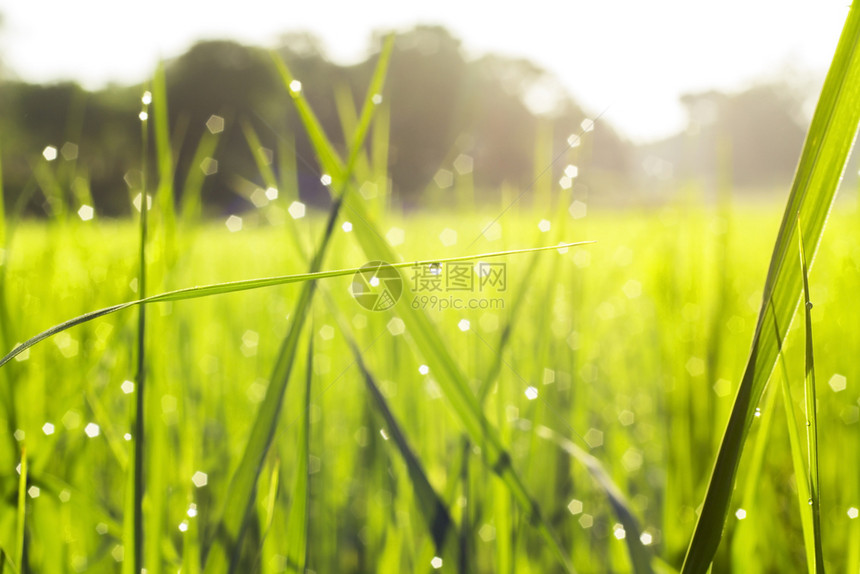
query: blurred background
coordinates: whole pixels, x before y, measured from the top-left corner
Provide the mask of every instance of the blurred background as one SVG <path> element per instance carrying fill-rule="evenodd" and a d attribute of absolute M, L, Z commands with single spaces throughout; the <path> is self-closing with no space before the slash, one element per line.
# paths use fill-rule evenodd
<path fill-rule="evenodd" d="M 140 161 L 139 98 L 160 60 L 165 64 L 178 191 L 194 170 L 202 170 L 204 209 L 210 216 L 253 208 L 252 193 L 263 183 L 245 135 L 252 126 L 264 154 L 277 148 L 277 133 L 294 133 L 298 193 L 310 205 L 326 202 L 313 154 L 266 51 L 274 48 L 288 62 L 331 138 L 342 147 L 342 113 L 364 93 L 384 32 L 397 31 L 399 37 L 385 94 L 389 114 L 388 185 L 393 205 L 407 210 L 442 205 L 460 177 L 468 176 L 474 200 L 497 203 L 504 188 L 528 190 L 572 134 L 581 134 L 584 119 L 596 120 L 586 153 L 579 157 L 576 181 L 564 180 L 564 163 L 555 166 L 544 186 L 568 188 L 591 204 L 617 206 L 663 203 L 692 182 L 708 201 L 721 186 L 742 197 L 787 191 L 817 95 L 844 17 L 845 3 L 728 2 L 712 8 L 670 0 L 642 5 L 624 2 L 598 7 L 583 3 L 532 2 L 527 11 L 440 2 L 421 8 L 383 1 L 347 8 L 326 2 L 303 5 L 252 0 L 239 11 L 195 3 L 149 2 L 145 7 L 90 0 L 78 4 L 0 2 L 0 146 L 8 206 L 23 198 L 26 213 L 39 216 L 52 211 L 45 194 L 23 192 L 40 183 L 34 165 L 47 146 L 57 150 L 57 162 L 74 163 L 74 176 L 88 189 L 99 215 L 120 216 L 130 213 L 128 186 Z M 197 166 L 195 147 L 213 114 L 225 120 L 217 152 Z M 847 177 L 852 183 L 858 169 L 848 169 Z"/>

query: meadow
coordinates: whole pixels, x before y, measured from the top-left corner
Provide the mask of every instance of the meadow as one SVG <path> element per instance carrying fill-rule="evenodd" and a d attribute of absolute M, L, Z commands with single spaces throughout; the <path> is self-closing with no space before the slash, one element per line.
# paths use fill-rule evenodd
<path fill-rule="evenodd" d="M 343 151 L 330 144 L 286 66 L 275 64 L 311 138 L 332 201 L 327 212 L 297 206 L 297 193 L 260 159 L 260 175 L 269 192 L 256 210 L 209 222 L 200 216 L 199 182 L 191 181 L 176 202 L 160 74 L 143 100 L 143 138 L 153 137 L 156 153 L 141 160 L 157 174 L 131 186 L 137 222 L 103 221 L 86 210 L 55 209 L 51 221 L 22 221 L 0 208 L 0 305 L 2 360 L 4 439 L 0 529 L 1 568 L 16 572 L 303 572 L 627 572 L 720 571 L 860 571 L 860 499 L 857 307 L 853 296 L 860 285 L 856 192 L 834 205 L 834 194 L 860 119 L 859 17 L 852 9 L 788 197 L 754 203 L 724 193 L 710 202 L 693 181 L 659 209 L 590 209 L 563 190 L 518 200 L 518 192 L 501 194 L 500 204 L 469 205 L 468 186 L 456 187 L 458 209 L 402 214 L 384 192 L 384 168 L 364 146 L 383 92 L 385 51 L 360 110 L 344 122 L 349 144 Z M 450 296 L 494 301 L 492 308 L 427 308 L 410 280 L 411 260 L 436 273 L 464 261 L 504 264 L 505 285 Z M 403 294 L 392 308 L 370 311 L 357 302 L 355 270 L 373 259 L 402 264 Z M 374 181 L 379 194 L 359 193 L 367 181 Z M 30 338 L 58 324 L 43 340 Z"/>

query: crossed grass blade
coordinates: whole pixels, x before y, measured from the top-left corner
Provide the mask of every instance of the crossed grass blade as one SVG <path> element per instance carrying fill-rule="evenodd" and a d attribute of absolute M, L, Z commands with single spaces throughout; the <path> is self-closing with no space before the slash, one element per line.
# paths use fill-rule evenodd
<path fill-rule="evenodd" d="M 801 217 L 806 250 L 813 261 L 835 193 L 856 135 L 860 113 L 857 103 L 860 98 L 860 7 L 855 2 L 851 7 L 818 103 L 802 152 L 768 271 L 761 307 L 750 354 L 719 449 L 702 508 L 684 561 L 683 573 L 698 573 L 707 570 L 719 545 L 730 504 L 738 466 L 754 412 L 776 363 L 779 345 L 772 335 L 773 321 L 789 326 L 799 304 L 802 288 L 801 271 L 797 265 L 789 263 L 795 239 L 797 215 Z M 773 300 L 773 314 L 767 310 Z"/>

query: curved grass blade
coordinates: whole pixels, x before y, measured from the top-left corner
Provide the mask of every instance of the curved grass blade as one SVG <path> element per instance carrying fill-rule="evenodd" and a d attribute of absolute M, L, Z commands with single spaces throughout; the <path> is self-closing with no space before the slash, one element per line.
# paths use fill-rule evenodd
<path fill-rule="evenodd" d="M 634 572 L 650 574 L 653 572 L 651 565 L 651 557 L 650 553 L 641 542 L 641 532 L 638 522 L 630 509 L 629 504 L 622 493 L 609 476 L 598 459 L 591 455 L 571 441 L 560 435 L 548 427 L 538 426 L 536 430 L 536 436 L 554 443 L 573 458 L 585 466 L 596 482 L 605 493 L 618 519 L 625 531 L 625 538 Z"/>
<path fill-rule="evenodd" d="M 813 573 L 824 573 L 824 564 L 821 534 L 819 476 L 818 451 L 818 430 L 816 392 L 811 314 L 812 305 L 810 301 L 808 281 L 808 267 L 803 242 L 803 236 L 798 217 L 798 242 L 803 284 L 805 319 L 805 392 L 808 468 L 809 500 L 812 511 L 812 528 L 815 560 Z"/>
<path fill-rule="evenodd" d="M 754 413 L 777 359 L 779 346 L 771 334 L 774 319 L 789 327 L 800 300 L 802 285 L 801 272 L 797 265 L 789 263 L 795 239 L 795 218 L 801 214 L 806 251 L 814 257 L 840 180 L 860 122 L 860 65 L 860 7 L 856 3 L 851 7 L 818 103 L 802 152 L 770 264 L 763 294 L 763 300 L 748 361 L 717 456 L 703 505 L 684 562 L 683 573 L 697 573 L 707 570 L 719 545 L 730 504 L 739 462 Z M 774 308 L 773 315 L 767 309 L 772 299 Z"/>
<path fill-rule="evenodd" d="M 244 280 L 184 288 L 146 297 L 136 300 L 118 304 L 84 314 L 54 326 L 20 344 L 0 359 L 0 367 L 24 351 L 47 338 L 73 327 L 122 310 L 139 305 L 192 299 L 288 284 L 305 282 L 328 278 L 352 275 L 361 270 L 360 267 L 326 271 L 312 271 L 305 273 Z M 415 266 L 425 266 L 436 263 L 460 262 L 557 249 L 593 243 L 593 240 L 564 244 L 455 257 L 421 261 L 390 263 L 392 268 L 405 268 Z"/>

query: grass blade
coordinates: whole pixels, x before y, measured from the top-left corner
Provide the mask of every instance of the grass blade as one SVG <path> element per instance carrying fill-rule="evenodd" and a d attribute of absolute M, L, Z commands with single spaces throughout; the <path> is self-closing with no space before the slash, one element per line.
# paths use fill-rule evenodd
<path fill-rule="evenodd" d="M 572 442 L 547 427 L 539 426 L 536 431 L 536 435 L 555 444 L 576 460 L 585 466 L 595 481 L 599 485 L 606 495 L 612 508 L 625 531 L 624 539 L 627 545 L 633 571 L 639 574 L 652 572 L 650 553 L 641 542 L 641 532 L 638 523 L 621 491 L 615 484 L 603 467 L 599 460 Z"/>
<path fill-rule="evenodd" d="M 0 368 L 17 355 L 49 337 L 73 327 L 128 308 L 140 305 L 163 302 L 179 301 L 289 284 L 307 282 L 321 279 L 351 275 L 361 270 L 360 267 L 326 271 L 311 271 L 306 273 L 245 280 L 184 288 L 154 295 L 136 300 L 118 304 L 84 314 L 54 326 L 20 344 L 0 359 Z M 403 268 L 441 263 L 468 261 L 550 250 L 593 243 L 593 240 L 573 243 L 472 255 L 421 261 L 392 263 L 393 268 Z"/>
<path fill-rule="evenodd" d="M 272 373 L 265 397 L 255 420 L 238 469 L 231 482 L 222 517 L 217 526 L 211 547 L 205 558 L 205 573 L 222 571 L 232 556 L 229 568 L 231 572 L 239 568 L 236 558 L 239 554 L 248 516 L 253 505 L 255 485 L 276 429 L 284 396 L 292 369 L 304 323 L 309 313 L 317 282 L 306 278 L 293 314 L 294 319 L 278 353 L 277 361 Z M 338 198 L 331 208 L 322 238 L 310 265 L 311 276 L 320 269 L 336 223 L 343 201 Z M 371 84 L 371 90 L 384 80 L 389 53 L 394 44 L 388 42 Z M 333 174 L 332 188 L 339 190 L 350 175 L 349 171 L 339 171 Z M 353 146 L 362 147 L 366 128 L 363 133 L 356 133 Z M 350 157 L 356 157 L 357 151 L 352 149 Z M 368 94 L 367 105 L 371 98 Z"/>
<path fill-rule="evenodd" d="M 182 191 L 179 213 L 183 229 L 193 229 L 194 224 L 198 221 L 203 212 L 202 190 L 206 174 L 200 167 L 206 159 L 214 157 L 220 142 L 220 132 L 213 133 L 206 129 L 202 133 L 188 171 Z"/>
<path fill-rule="evenodd" d="M 818 449 L 818 430 L 816 392 L 811 314 L 812 305 L 810 301 L 808 281 L 808 266 L 804 248 L 802 231 L 798 220 L 798 242 L 803 284 L 805 319 L 805 391 L 808 469 L 809 501 L 812 511 L 812 529 L 814 541 L 814 550 L 815 560 L 813 573 L 824 573 L 824 564 L 821 534 L 819 476 Z"/>
<path fill-rule="evenodd" d="M 299 422 L 299 434 L 296 457 L 296 477 L 293 489 L 287 527 L 288 544 L 286 548 L 286 562 L 287 572 L 294 572 L 298 574 L 304 574 L 307 560 L 308 545 L 309 497 L 309 449 L 310 431 L 311 385 L 313 377 L 313 336 L 309 337 L 306 367 L 307 371 L 304 398 L 304 407 L 301 412 L 301 418 Z"/>
<path fill-rule="evenodd" d="M 777 359 L 778 344 L 771 335 L 773 319 L 789 327 L 798 305 L 802 288 L 800 268 L 789 263 L 796 228 L 795 219 L 799 213 L 802 217 L 806 251 L 814 256 L 860 121 L 860 47 L 860 7 L 855 3 L 850 9 L 805 142 L 771 260 L 764 290 L 763 299 L 750 354 L 719 450 L 703 505 L 684 562 L 683 573 L 703 572 L 707 569 L 719 545 L 730 504 L 739 462 L 754 413 Z M 774 308 L 773 315 L 767 309 L 772 299 Z"/>
<path fill-rule="evenodd" d="M 241 127 L 250 151 L 254 159 L 255 165 L 261 176 L 265 185 L 269 187 L 278 188 L 277 179 L 271 165 L 271 163 L 265 152 L 261 142 L 256 132 L 250 122 L 242 120 Z"/>
<path fill-rule="evenodd" d="M 798 507 L 801 519 L 803 536 L 809 572 L 815 572 L 816 562 L 815 540 L 812 513 L 809 503 L 810 498 L 808 481 L 805 476 L 806 471 L 794 408 L 794 402 L 792 398 L 788 373 L 783 356 L 780 354 L 780 363 L 782 367 L 781 388 L 789 438 L 792 463 L 797 490 Z"/>
<path fill-rule="evenodd" d="M 361 351 L 353 339 L 348 335 L 348 331 L 342 330 L 375 405 L 385 421 L 387 429 L 406 465 L 415 493 L 439 557 L 443 555 L 449 535 L 455 530 L 455 526 L 446 506 L 429 482 L 428 476 L 420 461 L 409 444 L 406 436 L 388 405 L 373 376 L 364 362 Z"/>
<path fill-rule="evenodd" d="M 535 527 L 553 548 L 566 572 L 574 571 L 567 552 L 559 543 L 537 505 L 513 467 L 511 458 L 494 427 L 490 424 L 470 388 L 467 377 L 446 346 L 437 328 L 424 311 L 401 305 L 401 318 L 416 345 L 427 359 L 428 366 L 438 374 L 437 382 L 473 442 L 480 447 L 486 464 L 503 480 L 520 507 Z M 342 163 L 308 104 L 283 61 L 277 58 L 275 60 L 285 85 L 290 92 L 301 118 L 323 166 L 329 165 L 335 171 Z M 392 262 L 399 259 L 369 219 L 366 205 L 353 193 L 346 193 L 343 197 L 347 208 L 362 222 L 355 227 L 355 235 L 368 259 Z M 373 108 L 372 98 L 367 97 L 359 121 L 359 133 L 369 128 Z M 353 144 L 346 166 L 353 166 L 359 152 L 359 147 Z M 386 48 L 380 58 L 380 62 L 387 58 L 393 38 L 389 37 Z M 374 89 L 375 79 L 371 84 L 370 95 L 382 92 Z"/>
<path fill-rule="evenodd" d="M 146 306 L 141 306 L 138 313 L 137 336 L 137 368 L 134 395 L 135 400 L 134 431 L 133 437 L 134 461 L 130 468 L 133 473 L 133 537 L 134 542 L 133 553 L 134 572 L 140 572 L 143 568 L 144 519 L 143 514 L 143 499 L 145 487 L 145 440 L 144 395 L 146 372 L 145 346 L 146 322 Z M 148 218 L 149 206 L 147 192 L 148 146 L 148 122 L 145 118 L 142 123 L 142 156 L 140 201 L 138 270 L 138 291 L 142 298 L 146 298 L 147 280 L 146 248 L 148 237 Z M 149 104 L 144 103 L 144 113 Z"/>

